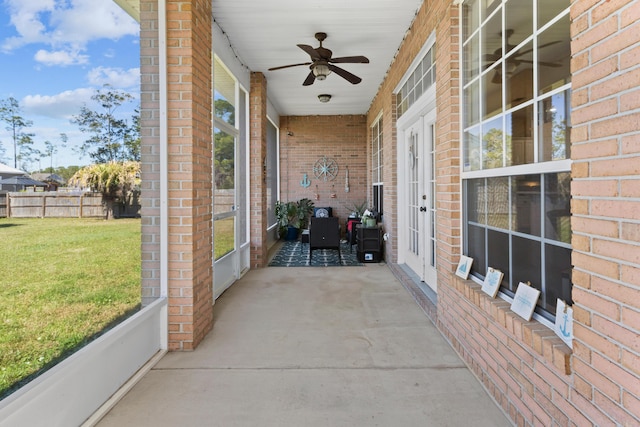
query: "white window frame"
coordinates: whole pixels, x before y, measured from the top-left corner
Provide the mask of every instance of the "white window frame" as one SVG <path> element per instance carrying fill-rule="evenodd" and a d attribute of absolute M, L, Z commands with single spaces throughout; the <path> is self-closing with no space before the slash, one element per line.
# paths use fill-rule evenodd
<path fill-rule="evenodd" d="M 481 110 L 479 121 L 465 128 L 465 107 L 464 89 L 472 84 L 477 75 L 466 82 L 464 76 L 465 71 L 464 48 L 465 41 L 463 25 L 460 25 L 459 34 L 461 40 L 459 54 L 461 67 L 459 92 L 461 101 L 460 118 L 460 157 L 461 171 L 460 192 L 462 199 L 461 229 L 463 240 L 463 252 L 467 249 L 466 238 L 467 216 L 466 195 L 463 190 L 465 181 L 480 178 L 513 177 L 519 175 L 557 173 L 571 172 L 572 159 L 538 162 L 540 150 L 538 146 L 540 142 L 539 131 L 537 124 L 538 110 L 540 101 L 559 93 L 566 91 L 570 92 L 571 82 L 541 95 L 537 91 L 538 67 L 534 67 L 534 87 L 533 96 L 531 100 L 510 109 L 506 109 L 498 114 L 483 119 Z M 532 163 L 489 169 L 484 169 L 468 171 L 464 171 L 465 147 L 465 131 L 502 116 L 503 130 L 506 116 L 515 110 L 519 110 L 528 105 L 532 105 L 534 110 L 533 114 L 534 120 L 533 132 L 534 150 L 534 162 Z M 518 45 L 524 45 L 534 38 L 534 62 L 537 61 L 537 36 L 569 13 L 568 7 L 540 28 L 535 27 L 531 36 Z M 496 8 L 491 14 L 478 24 L 478 28 L 474 29 L 469 36 L 469 41 L 478 32 L 483 30 L 482 24 L 504 8 L 505 0 L 497 0 L 503 3 L 502 8 Z M 550 327 L 554 327 L 547 317 L 534 313 L 534 318 Z M 459 7 L 459 22 L 464 23 L 464 7 Z M 503 292 L 498 293 L 501 298 L 511 302 L 512 297 Z M 503 83 L 502 88 L 502 104 L 506 105 L 506 94 Z M 481 278 L 469 275 L 469 279 L 481 284 Z M 501 28 L 506 28 L 504 12 L 501 19 Z M 480 98 L 483 98 L 482 77 L 480 77 Z M 537 20 L 536 9 L 533 4 L 534 22 Z M 547 312 L 552 318 L 554 313 Z M 571 245 L 557 245 L 570 247 Z M 465 3 L 461 0 L 459 4 Z"/>

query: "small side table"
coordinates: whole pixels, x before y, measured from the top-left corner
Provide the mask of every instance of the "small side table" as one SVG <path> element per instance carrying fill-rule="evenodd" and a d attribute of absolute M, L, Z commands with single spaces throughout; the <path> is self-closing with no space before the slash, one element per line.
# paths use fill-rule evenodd
<path fill-rule="evenodd" d="M 301 233 L 301 242 L 300 249 L 301 253 L 303 249 L 303 244 L 305 243 L 309 244 L 309 229 L 303 229 Z"/>
<path fill-rule="evenodd" d="M 357 257 L 360 262 L 382 262 L 382 238 L 383 232 L 382 228 L 379 224 L 374 227 L 365 227 L 361 224 L 356 225 L 357 239 Z"/>

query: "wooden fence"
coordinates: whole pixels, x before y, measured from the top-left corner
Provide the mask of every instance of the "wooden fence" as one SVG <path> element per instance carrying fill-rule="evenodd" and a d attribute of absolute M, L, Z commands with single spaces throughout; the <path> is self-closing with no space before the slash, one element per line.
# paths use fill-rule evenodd
<path fill-rule="evenodd" d="M 9 192 L 4 198 L 4 213 L 3 210 L 3 205 L 0 204 L 0 216 L 20 218 L 70 217 L 83 218 L 99 217 L 104 218 L 106 214 L 101 193 L 92 193 L 84 192 L 70 193 L 48 192 Z"/>

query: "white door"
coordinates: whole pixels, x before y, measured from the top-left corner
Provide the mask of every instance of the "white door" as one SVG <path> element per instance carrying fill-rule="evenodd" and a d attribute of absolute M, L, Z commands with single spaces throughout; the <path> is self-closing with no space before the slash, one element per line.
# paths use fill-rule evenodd
<path fill-rule="evenodd" d="M 435 114 L 429 114 L 421 117 L 405 130 L 405 145 L 404 149 L 406 169 L 405 186 L 407 206 L 405 216 L 405 262 L 419 277 L 423 281 L 435 291 L 437 287 L 436 280 L 436 206 L 435 179 Z"/>

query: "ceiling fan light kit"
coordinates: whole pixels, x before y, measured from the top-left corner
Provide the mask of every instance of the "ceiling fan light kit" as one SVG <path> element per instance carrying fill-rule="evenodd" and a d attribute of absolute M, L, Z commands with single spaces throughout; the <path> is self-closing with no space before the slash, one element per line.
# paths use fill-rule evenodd
<path fill-rule="evenodd" d="M 330 101 L 332 96 L 329 94 L 319 94 L 318 97 L 319 101 L 323 103 L 326 103 Z"/>
<path fill-rule="evenodd" d="M 328 66 L 328 65 L 323 64 L 319 64 L 314 66 L 313 65 L 312 71 L 316 79 L 321 80 L 325 80 L 326 78 L 331 72 Z"/>
<path fill-rule="evenodd" d="M 353 84 L 357 84 L 361 82 L 361 78 L 335 65 L 337 63 L 369 63 L 369 59 L 364 56 L 355 56 L 332 58 L 332 51 L 322 46 L 322 42 L 326 39 L 327 34 L 322 32 L 317 32 L 314 37 L 319 41 L 320 46 L 316 48 L 303 44 L 296 45 L 310 56 L 311 62 L 293 64 L 270 68 L 267 70 L 271 71 L 298 66 L 309 66 L 310 71 L 303 83 L 303 86 L 308 86 L 314 83 L 315 80 L 325 80 L 328 75 L 332 72 L 338 75 Z"/>

